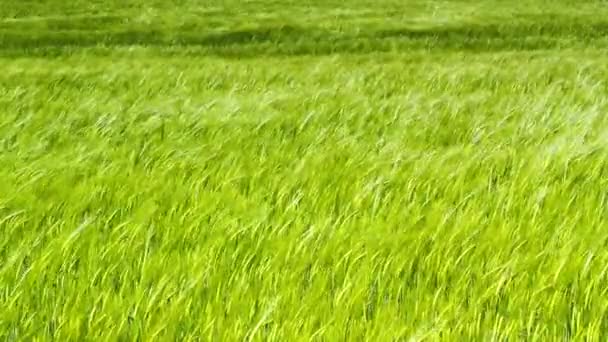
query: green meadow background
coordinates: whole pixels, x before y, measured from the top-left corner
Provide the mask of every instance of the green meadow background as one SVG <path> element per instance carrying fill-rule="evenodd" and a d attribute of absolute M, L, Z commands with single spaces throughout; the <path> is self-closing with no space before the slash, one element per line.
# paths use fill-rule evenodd
<path fill-rule="evenodd" d="M 608 328 L 608 3 L 604 1 L 303 0 L 299 1 L 161 0 L 0 0 L 0 339 L 8 341 L 252 341 L 420 341 L 424 340 L 535 341 L 606 341 Z"/>

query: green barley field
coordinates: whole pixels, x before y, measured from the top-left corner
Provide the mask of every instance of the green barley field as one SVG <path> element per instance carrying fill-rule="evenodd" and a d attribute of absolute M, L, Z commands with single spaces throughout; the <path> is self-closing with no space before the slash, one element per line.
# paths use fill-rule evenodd
<path fill-rule="evenodd" d="M 608 1 L 405 0 L 250 0 L 0 0 L 0 341 L 606 341 L 608 337 Z"/>

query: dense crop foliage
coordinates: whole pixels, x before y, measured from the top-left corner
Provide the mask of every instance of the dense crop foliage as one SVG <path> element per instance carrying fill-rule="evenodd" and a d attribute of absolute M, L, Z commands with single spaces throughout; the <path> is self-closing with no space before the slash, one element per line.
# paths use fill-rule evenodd
<path fill-rule="evenodd" d="M 285 1 L 3 0 L 0 9 L 0 340 L 9 340 L 329 340 L 553 340 L 558 338 L 604 341 L 608 330 L 608 55 L 608 6 L 607 2 L 529 1 Z"/>

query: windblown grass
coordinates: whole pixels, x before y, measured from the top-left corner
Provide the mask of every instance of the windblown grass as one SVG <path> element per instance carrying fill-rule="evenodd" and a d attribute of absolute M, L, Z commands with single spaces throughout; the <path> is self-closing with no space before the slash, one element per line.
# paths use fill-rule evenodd
<path fill-rule="evenodd" d="M 608 144 L 608 59 L 605 55 L 608 9 L 605 3 L 463 1 L 291 2 L 178 1 L 170 5 L 160 1 L 13 1 L 0 11 L 0 253 L 0 339 L 5 340 L 322 340 L 555 340 L 605 340 L 608 329 L 608 234 L 607 227 Z"/>

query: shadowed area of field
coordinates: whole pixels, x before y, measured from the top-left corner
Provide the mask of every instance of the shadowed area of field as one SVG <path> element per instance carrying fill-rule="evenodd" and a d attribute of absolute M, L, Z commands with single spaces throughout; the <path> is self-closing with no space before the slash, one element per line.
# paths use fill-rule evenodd
<path fill-rule="evenodd" d="M 575 46 L 604 44 L 608 35 L 608 21 L 590 22 L 575 19 L 548 21 L 532 21 L 516 24 L 502 24 L 448 25 L 424 28 L 403 27 L 386 29 L 366 29 L 358 31 L 340 31 L 311 26 L 283 25 L 211 32 L 194 28 L 155 29 L 147 27 L 112 31 L 110 27 L 121 20 L 116 17 L 103 17 L 69 21 L 47 20 L 42 25 L 45 29 L 32 30 L 21 22 L 4 22 L 0 24 L 0 54 L 6 56 L 66 54 L 82 48 L 144 46 L 157 48 L 186 47 L 197 48 L 200 54 L 228 57 L 283 56 L 346 54 L 356 54 L 423 49 L 448 50 L 460 50 L 472 52 L 510 51 L 567 48 Z"/>

